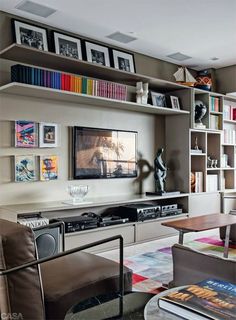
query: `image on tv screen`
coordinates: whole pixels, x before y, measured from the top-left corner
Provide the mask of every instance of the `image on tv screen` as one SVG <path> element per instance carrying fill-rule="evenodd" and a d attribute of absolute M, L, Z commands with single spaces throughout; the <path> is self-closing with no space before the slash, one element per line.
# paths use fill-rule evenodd
<path fill-rule="evenodd" d="M 105 178 L 112 178 L 133 177 L 137 177 L 137 162 L 136 155 L 137 133 L 138 132 L 94 128 L 78 127 L 73 127 L 73 175 L 74 179 Z"/>

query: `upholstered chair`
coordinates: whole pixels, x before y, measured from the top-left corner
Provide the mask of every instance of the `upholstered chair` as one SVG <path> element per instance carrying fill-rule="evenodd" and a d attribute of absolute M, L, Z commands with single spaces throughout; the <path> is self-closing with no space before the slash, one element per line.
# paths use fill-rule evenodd
<path fill-rule="evenodd" d="M 88 298 L 94 296 L 101 294 L 126 290 L 130 291 L 132 287 L 132 271 L 125 267 L 123 269 L 123 240 L 121 236 L 116 236 L 100 241 L 103 243 L 116 240 L 120 240 L 120 248 L 121 264 L 115 262 L 96 255 L 85 252 L 81 252 L 81 249 L 86 249 L 100 243 L 99 241 L 89 245 L 69 250 L 50 257 L 38 259 L 33 230 L 29 228 L 16 223 L 5 220 L 0 220 L 0 311 L 3 316 L 16 314 L 25 320 L 60 319 L 64 319 L 66 312 L 71 306 Z"/>

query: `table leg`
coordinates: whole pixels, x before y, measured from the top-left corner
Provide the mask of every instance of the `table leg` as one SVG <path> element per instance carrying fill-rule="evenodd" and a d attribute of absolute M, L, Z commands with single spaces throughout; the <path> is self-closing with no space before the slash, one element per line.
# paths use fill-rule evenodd
<path fill-rule="evenodd" d="M 182 230 L 179 230 L 179 244 L 183 245 L 184 233 Z"/>
<path fill-rule="evenodd" d="M 227 226 L 226 227 L 225 239 L 224 246 L 224 255 L 223 253 L 224 258 L 228 258 L 229 241 L 231 226 L 232 225 L 229 225 Z"/>

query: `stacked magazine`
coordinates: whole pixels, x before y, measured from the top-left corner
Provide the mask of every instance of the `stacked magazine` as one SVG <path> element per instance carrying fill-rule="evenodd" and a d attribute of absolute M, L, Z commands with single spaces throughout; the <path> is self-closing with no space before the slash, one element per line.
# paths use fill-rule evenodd
<path fill-rule="evenodd" d="M 189 320 L 203 320 L 210 319 L 219 320 L 226 319 L 231 320 L 236 319 L 236 285 L 228 282 L 213 279 L 209 279 L 194 285 L 190 285 L 180 290 L 173 291 L 167 295 L 160 298 L 158 302 L 159 307 L 164 310 Z"/>
<path fill-rule="evenodd" d="M 34 214 L 30 215 L 20 215 L 22 216 L 18 217 L 17 222 L 20 224 L 27 226 L 31 228 L 35 228 L 50 224 L 49 223 L 49 219 L 41 216 L 40 214 Z"/>

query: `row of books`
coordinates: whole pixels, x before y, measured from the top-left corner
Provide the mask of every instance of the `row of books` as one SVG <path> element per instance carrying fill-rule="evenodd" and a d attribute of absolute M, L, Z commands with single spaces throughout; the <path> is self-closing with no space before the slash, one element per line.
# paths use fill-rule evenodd
<path fill-rule="evenodd" d="M 210 128 L 216 130 L 220 130 L 221 128 L 220 120 L 220 116 L 216 115 L 212 115 L 211 113 L 210 118 Z"/>
<path fill-rule="evenodd" d="M 225 144 L 235 144 L 236 142 L 236 130 L 230 129 L 224 129 L 223 134 L 223 140 Z"/>
<path fill-rule="evenodd" d="M 32 214 L 34 215 L 22 216 L 18 217 L 17 222 L 20 224 L 27 226 L 31 228 L 35 228 L 50 224 L 49 223 L 49 219 L 41 216 L 42 215 L 36 214 Z"/>
<path fill-rule="evenodd" d="M 210 108 L 211 108 L 210 110 L 215 112 L 219 112 L 220 110 L 220 99 L 217 97 L 211 96 L 210 100 L 211 98 Z"/>
<path fill-rule="evenodd" d="M 208 174 L 206 177 L 206 192 L 213 192 L 218 191 L 218 175 L 216 174 Z"/>
<path fill-rule="evenodd" d="M 11 81 L 14 82 L 26 83 L 27 84 L 46 87 L 54 89 L 62 90 L 96 96 L 126 101 L 127 99 L 127 86 L 125 85 L 108 81 L 89 78 L 82 76 L 75 75 L 66 73 L 37 68 L 18 64 L 11 67 Z"/>
<path fill-rule="evenodd" d="M 225 104 L 223 110 L 223 116 L 225 120 L 236 120 L 236 106 L 228 105 Z"/>
<path fill-rule="evenodd" d="M 236 319 L 236 285 L 225 281 L 214 279 L 207 279 L 199 283 L 186 286 L 181 289 L 179 288 L 173 289 L 167 294 L 158 299 L 158 307 L 179 317 L 190 320 L 207 320 L 211 319 L 215 320 L 232 319 L 230 320 Z"/>

